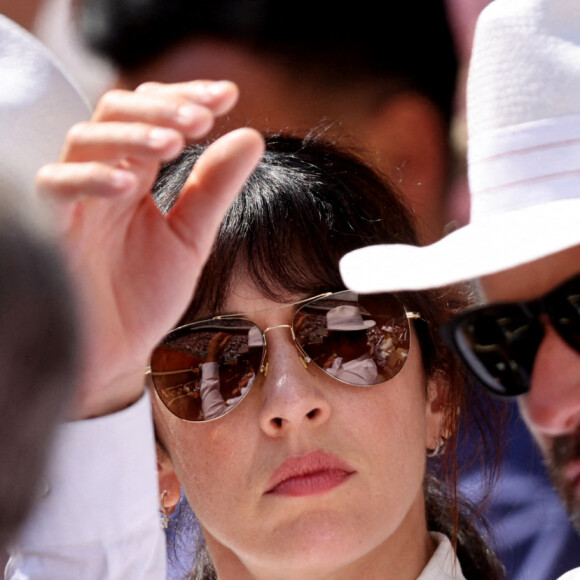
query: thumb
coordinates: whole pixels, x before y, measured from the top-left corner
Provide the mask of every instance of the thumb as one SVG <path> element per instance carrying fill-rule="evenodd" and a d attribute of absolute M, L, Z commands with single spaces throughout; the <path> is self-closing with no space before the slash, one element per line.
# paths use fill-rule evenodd
<path fill-rule="evenodd" d="M 186 182 L 178 199 L 168 217 L 169 222 L 176 235 L 180 237 L 184 244 L 195 249 L 201 259 L 205 259 L 210 250 L 224 214 L 258 163 L 264 151 L 264 141 L 261 135 L 253 129 L 244 128 L 230 132 L 212 143 L 196 162 L 191 173 Z"/>

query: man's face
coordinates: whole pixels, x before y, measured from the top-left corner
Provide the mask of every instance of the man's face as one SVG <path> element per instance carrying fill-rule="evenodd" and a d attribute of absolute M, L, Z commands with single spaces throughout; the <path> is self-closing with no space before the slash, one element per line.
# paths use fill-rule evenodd
<path fill-rule="evenodd" d="M 542 322 L 545 334 L 535 358 L 530 391 L 519 399 L 522 414 L 535 439 L 543 452 L 552 481 L 564 502 L 576 527 L 580 533 L 580 354 L 564 341 L 545 318 Z M 580 273 L 580 245 L 547 258 L 504 272 L 483 278 L 481 283 L 487 302 L 509 302 L 530 300 L 544 295 L 570 278 Z"/>

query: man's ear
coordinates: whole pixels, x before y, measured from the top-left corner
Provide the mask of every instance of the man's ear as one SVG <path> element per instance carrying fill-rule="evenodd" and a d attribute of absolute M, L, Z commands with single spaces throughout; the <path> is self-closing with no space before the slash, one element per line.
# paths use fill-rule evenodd
<path fill-rule="evenodd" d="M 174 469 L 170 458 L 166 451 L 158 444 L 156 445 L 157 455 L 157 463 L 159 487 L 159 498 L 165 493 L 162 507 L 170 508 L 176 505 L 180 499 L 181 491 L 180 484 Z"/>
<path fill-rule="evenodd" d="M 408 198 L 415 211 L 422 243 L 431 243 L 442 237 L 447 219 L 447 194 L 450 151 L 448 129 L 442 114 L 432 102 L 418 93 L 406 92 L 386 99 L 372 115 L 370 121 L 365 128 L 365 141 L 376 157 L 379 168 L 390 177 Z"/>
<path fill-rule="evenodd" d="M 446 439 L 450 437 L 453 427 L 451 418 L 448 412 L 449 408 L 449 393 L 447 377 L 443 372 L 436 372 L 432 377 L 428 379 L 427 387 L 426 408 L 426 449 L 432 449 L 436 441 L 441 438 Z"/>

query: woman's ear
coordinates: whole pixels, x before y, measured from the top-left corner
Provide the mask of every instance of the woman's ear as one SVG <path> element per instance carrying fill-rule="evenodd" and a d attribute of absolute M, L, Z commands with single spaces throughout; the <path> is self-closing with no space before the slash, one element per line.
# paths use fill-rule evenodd
<path fill-rule="evenodd" d="M 166 451 L 157 443 L 156 445 L 157 455 L 157 462 L 159 489 L 159 497 L 163 496 L 163 505 L 160 507 L 170 508 L 175 506 L 179 501 L 181 493 L 180 483 L 175 472 L 170 458 Z"/>
<path fill-rule="evenodd" d="M 451 434 L 453 427 L 450 420 L 448 412 L 449 406 L 449 390 L 447 377 L 444 373 L 437 371 L 433 376 L 428 379 L 427 387 L 426 406 L 426 448 L 431 450 L 434 446 L 436 441 L 441 438 L 447 439 Z"/>

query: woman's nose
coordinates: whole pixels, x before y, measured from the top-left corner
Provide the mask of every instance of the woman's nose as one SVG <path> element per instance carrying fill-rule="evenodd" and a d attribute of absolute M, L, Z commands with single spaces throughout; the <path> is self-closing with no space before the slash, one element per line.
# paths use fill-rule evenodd
<path fill-rule="evenodd" d="M 580 355 L 562 339 L 550 324 L 545 323 L 545 334 L 535 358 L 530 390 L 523 402 L 528 419 L 533 425 L 534 429 L 550 437 L 568 434 L 580 428 Z"/>
<path fill-rule="evenodd" d="M 324 386 L 321 381 L 322 377 L 305 363 L 293 339 L 290 329 L 280 327 L 269 331 L 267 339 L 267 372 L 263 385 L 263 401 L 259 421 L 264 432 L 271 436 L 279 436 L 293 430 L 318 426 L 326 422 L 330 415 L 330 404 L 326 396 Z"/>

